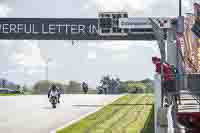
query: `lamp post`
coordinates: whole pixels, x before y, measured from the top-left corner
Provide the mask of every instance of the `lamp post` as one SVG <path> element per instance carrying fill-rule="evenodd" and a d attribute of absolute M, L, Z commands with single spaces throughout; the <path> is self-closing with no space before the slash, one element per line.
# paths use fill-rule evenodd
<path fill-rule="evenodd" d="M 24 77 L 24 85 L 22 86 L 25 86 L 26 82 L 26 70 L 25 65 L 23 69 Z"/>
<path fill-rule="evenodd" d="M 45 66 L 46 78 L 47 82 L 48 80 L 48 70 L 49 72 L 48 68 L 49 62 L 53 61 L 52 60 L 51 58 L 47 58 L 45 61 L 46 67 Z"/>

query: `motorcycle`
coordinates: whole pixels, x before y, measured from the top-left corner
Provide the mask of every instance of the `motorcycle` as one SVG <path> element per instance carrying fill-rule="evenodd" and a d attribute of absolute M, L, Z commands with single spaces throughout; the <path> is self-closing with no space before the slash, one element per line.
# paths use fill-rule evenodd
<path fill-rule="evenodd" d="M 51 92 L 50 97 L 50 104 L 51 102 L 53 109 L 54 107 L 55 109 L 58 102 L 58 92 Z"/>

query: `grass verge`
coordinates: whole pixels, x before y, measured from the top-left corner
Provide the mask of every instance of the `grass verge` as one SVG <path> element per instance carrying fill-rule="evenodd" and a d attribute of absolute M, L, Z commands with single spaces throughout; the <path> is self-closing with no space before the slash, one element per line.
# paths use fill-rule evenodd
<path fill-rule="evenodd" d="M 0 94 L 0 96 L 18 96 L 23 94 Z"/>
<path fill-rule="evenodd" d="M 150 129 L 147 131 L 153 130 L 153 125 L 149 123 L 151 123 L 152 112 L 153 106 L 153 97 L 152 95 L 140 94 L 130 94 L 120 98 L 111 104 L 98 111 L 79 121 L 59 131 L 56 132 L 59 133 L 139 133 L 143 130 L 143 133 L 151 133 L 144 130 L 146 129 Z"/>
<path fill-rule="evenodd" d="M 30 95 L 35 95 L 29 92 L 24 92 L 26 93 L 22 93 L 16 94 L 17 93 L 13 94 L 0 94 L 0 96 L 17 96 Z"/>

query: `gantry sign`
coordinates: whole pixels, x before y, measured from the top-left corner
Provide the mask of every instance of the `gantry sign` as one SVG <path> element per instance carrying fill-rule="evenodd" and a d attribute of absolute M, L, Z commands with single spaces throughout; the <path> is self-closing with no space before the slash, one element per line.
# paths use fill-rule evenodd
<path fill-rule="evenodd" d="M 156 40 L 152 27 L 148 18 L 128 18 L 128 14 L 125 12 L 104 12 L 100 13 L 98 18 L 0 18 L 0 39 L 24 40 L 29 40 L 27 39 L 36 40 Z M 152 18 L 161 25 L 166 24 L 170 20 L 166 18 Z M 167 28 L 164 27 L 165 32 Z M 165 34 L 166 37 L 166 31 Z"/>

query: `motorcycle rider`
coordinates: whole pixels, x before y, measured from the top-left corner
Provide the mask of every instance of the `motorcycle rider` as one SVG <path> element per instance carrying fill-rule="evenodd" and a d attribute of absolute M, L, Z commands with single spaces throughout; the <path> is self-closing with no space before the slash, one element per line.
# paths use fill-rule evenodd
<path fill-rule="evenodd" d="M 88 90 L 88 84 L 85 82 L 82 83 L 82 88 L 85 94 L 87 94 Z"/>
<path fill-rule="evenodd" d="M 55 91 L 58 95 L 57 99 L 58 97 L 58 103 L 60 103 L 60 89 L 57 87 L 56 86 L 54 83 L 49 89 L 48 92 L 48 97 L 49 99 L 52 92 L 55 93 Z"/>

